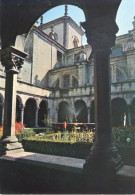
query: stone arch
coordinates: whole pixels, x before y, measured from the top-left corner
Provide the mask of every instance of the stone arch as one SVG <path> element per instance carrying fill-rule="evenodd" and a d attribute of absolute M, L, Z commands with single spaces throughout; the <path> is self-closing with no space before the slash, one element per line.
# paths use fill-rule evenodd
<path fill-rule="evenodd" d="M 3 123 L 2 119 L 3 121 L 3 108 L 4 104 L 3 106 L 4 102 L 4 98 L 2 94 L 0 94 L 0 125 L 4 125 L 1 123 Z"/>
<path fill-rule="evenodd" d="M 58 112 L 58 122 L 64 122 L 65 121 L 70 122 L 71 113 L 69 105 L 66 101 L 63 101 L 59 103 Z"/>
<path fill-rule="evenodd" d="M 20 122 L 21 120 L 21 111 L 22 105 L 22 101 L 21 97 L 17 95 L 16 98 L 16 122 Z"/>
<path fill-rule="evenodd" d="M 45 117 L 48 118 L 48 104 L 47 100 L 42 100 L 39 105 L 38 118 L 38 123 L 39 127 L 44 127 L 45 126 L 43 122 L 43 121 Z"/>
<path fill-rule="evenodd" d="M 77 121 L 78 122 L 83 123 L 87 123 L 88 121 L 88 114 L 86 104 L 83 100 L 77 100 L 74 105 L 75 107 L 75 117 Z"/>
<path fill-rule="evenodd" d="M 116 67 L 116 78 L 117 82 L 119 82 L 123 81 L 127 79 L 127 76 L 124 70 L 121 68 L 117 66 Z"/>
<path fill-rule="evenodd" d="M 36 100 L 34 98 L 30 98 L 26 101 L 25 105 L 24 114 L 24 123 L 25 127 L 34 127 L 35 125 L 35 117 L 37 106 Z"/>
<path fill-rule="evenodd" d="M 94 100 L 92 100 L 90 107 L 90 123 L 95 123 L 95 109 Z"/>
<path fill-rule="evenodd" d="M 125 99 L 118 97 L 113 99 L 112 99 L 111 103 L 112 107 L 112 126 L 120 126 L 122 125 L 123 127 L 124 123 L 124 120 L 126 120 L 126 125 L 128 122 L 128 111 L 127 104 L 125 100 Z M 124 119 L 124 115 L 126 116 Z"/>

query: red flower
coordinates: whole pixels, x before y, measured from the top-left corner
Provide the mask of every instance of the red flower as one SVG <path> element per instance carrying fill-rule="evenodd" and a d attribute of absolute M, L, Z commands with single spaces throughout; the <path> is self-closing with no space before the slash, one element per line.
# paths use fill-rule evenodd
<path fill-rule="evenodd" d="M 24 125 L 22 123 L 18 122 L 16 122 L 15 125 L 15 134 L 18 134 L 23 133 L 24 127 Z M 0 126 L 0 136 L 4 135 L 3 134 L 3 126 Z"/>

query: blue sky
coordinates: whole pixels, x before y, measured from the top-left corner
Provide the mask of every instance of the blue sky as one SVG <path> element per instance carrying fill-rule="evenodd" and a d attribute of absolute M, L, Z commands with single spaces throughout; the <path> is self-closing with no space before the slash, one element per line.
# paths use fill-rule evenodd
<path fill-rule="evenodd" d="M 133 28 L 132 22 L 135 15 L 135 0 L 122 0 L 122 1 L 117 14 L 117 20 L 116 20 L 119 27 L 119 31 L 117 35 L 120 35 L 128 33 L 128 30 L 132 30 Z M 85 21 L 85 17 L 83 11 L 77 7 L 68 5 L 68 14 L 78 25 L 81 22 Z M 57 7 L 52 9 L 44 14 L 44 23 L 46 23 L 47 22 L 63 16 L 64 14 L 64 6 L 59 6 Z M 86 44 L 86 40 L 84 36 L 83 40 L 83 44 Z"/>

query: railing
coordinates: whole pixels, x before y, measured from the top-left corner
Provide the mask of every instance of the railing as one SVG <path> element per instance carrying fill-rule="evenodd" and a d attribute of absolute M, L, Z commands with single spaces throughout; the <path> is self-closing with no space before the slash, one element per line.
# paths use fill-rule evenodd
<path fill-rule="evenodd" d="M 83 86 L 85 87 L 69 88 L 66 90 L 65 89 L 57 90 L 55 92 L 55 98 L 64 97 L 71 96 L 69 97 L 84 96 L 88 96 L 92 95 L 93 97 L 94 93 L 94 86 Z M 125 93 L 125 92 L 127 93 L 134 92 L 135 90 L 135 81 L 133 80 L 134 81 L 129 81 L 118 83 L 112 83 L 111 86 L 111 92 L 112 94 Z"/>

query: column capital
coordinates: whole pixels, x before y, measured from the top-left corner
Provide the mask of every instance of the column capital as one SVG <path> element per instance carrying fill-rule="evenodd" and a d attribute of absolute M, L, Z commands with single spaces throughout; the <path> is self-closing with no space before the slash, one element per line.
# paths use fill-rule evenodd
<path fill-rule="evenodd" d="M 103 17 L 97 18 L 92 20 L 88 20 L 88 21 L 82 23 L 83 28 L 86 30 L 86 34 L 88 43 L 91 45 L 93 52 L 97 51 L 98 50 L 107 50 L 111 48 L 115 45 L 116 34 L 118 31 L 118 27 L 116 23 L 114 18 L 111 16 L 105 16 Z"/>
<path fill-rule="evenodd" d="M 11 47 L 7 47 L 9 48 L 3 49 L 0 51 L 0 57 L 2 64 L 5 68 L 5 72 L 10 72 L 14 74 L 18 74 L 19 73 L 19 69 L 23 67 L 22 66 L 24 62 L 24 60 L 27 55 L 27 54 L 21 51 L 16 49 L 17 48 Z"/>

